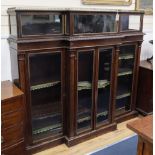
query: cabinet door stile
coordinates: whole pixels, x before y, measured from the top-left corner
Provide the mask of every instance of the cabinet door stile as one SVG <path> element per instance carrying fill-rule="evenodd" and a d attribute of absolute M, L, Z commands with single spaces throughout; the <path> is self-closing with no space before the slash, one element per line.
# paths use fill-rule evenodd
<path fill-rule="evenodd" d="M 98 77 L 99 63 L 99 49 L 97 48 L 95 48 L 95 65 L 94 69 L 95 67 L 94 72 L 94 94 L 93 92 L 94 96 L 94 103 L 93 108 L 94 106 L 93 111 L 93 129 L 96 129 L 96 123 L 97 109 L 97 105 L 98 91 L 98 86 L 97 88 L 98 84 Z"/>
<path fill-rule="evenodd" d="M 132 100 L 131 98 L 132 102 L 131 109 L 134 110 L 135 110 L 136 104 L 137 91 L 138 77 L 139 69 L 140 57 L 141 47 L 141 43 L 139 43 L 134 46 L 136 46 L 135 53 L 135 58 L 134 67 L 133 82 L 132 87 L 132 91 L 133 95 L 132 93 Z"/>
<path fill-rule="evenodd" d="M 62 117 L 62 121 L 63 127 L 62 125 L 63 135 L 65 131 L 64 114 L 66 112 L 64 112 L 65 98 L 66 97 L 65 92 L 65 67 L 66 69 L 65 62 L 65 49 L 63 49 L 61 53 L 61 84 L 62 82 L 61 87 L 61 105 Z"/>
<path fill-rule="evenodd" d="M 114 48 L 112 48 L 112 66 L 111 73 L 111 77 L 110 82 L 111 80 L 110 95 L 110 102 L 109 107 L 110 111 L 109 118 L 110 123 L 113 122 L 114 122 L 114 118 L 115 102 L 116 87 L 117 73 L 116 75 L 117 71 L 118 61 L 116 52 Z"/>
<path fill-rule="evenodd" d="M 75 100 L 74 105 L 75 109 L 74 110 L 75 117 L 74 118 L 74 125 L 75 129 L 74 127 L 75 131 L 74 129 L 74 134 L 77 135 L 77 120 L 78 106 L 78 94 L 77 96 L 78 92 L 77 88 L 78 78 L 78 51 L 76 51 L 75 54 L 75 64 L 74 62 L 75 65 L 74 70 L 75 68 L 74 74 L 75 72 L 74 83 L 74 90 L 76 95 L 75 96 L 74 102 Z"/>
<path fill-rule="evenodd" d="M 29 55 L 27 52 L 26 57 L 26 62 L 27 70 L 26 68 L 28 77 L 27 81 L 28 85 L 27 86 L 27 98 L 26 96 L 27 100 L 27 102 L 30 104 L 27 104 L 29 110 L 26 111 L 30 114 L 27 115 L 30 117 L 26 117 L 29 119 L 27 123 L 28 125 L 28 129 L 29 135 L 31 135 L 29 139 L 29 143 L 32 144 L 33 144 L 32 130 L 31 117 L 32 119 L 31 110 L 32 112 L 31 105 L 31 100 L 30 85 L 30 77 L 29 62 Z"/>

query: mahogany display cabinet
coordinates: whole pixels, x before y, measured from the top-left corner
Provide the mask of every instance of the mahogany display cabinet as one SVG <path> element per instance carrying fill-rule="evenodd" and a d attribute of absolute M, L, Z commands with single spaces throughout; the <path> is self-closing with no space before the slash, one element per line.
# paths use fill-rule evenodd
<path fill-rule="evenodd" d="M 12 79 L 22 90 L 25 94 L 26 120 L 26 127 L 25 138 L 26 148 L 29 153 L 35 152 L 65 142 L 69 147 L 85 140 L 107 132 L 116 129 L 117 123 L 136 116 L 135 106 L 137 86 L 139 60 L 140 56 L 141 46 L 143 39 L 143 12 L 125 11 L 94 10 L 82 9 L 49 9 L 17 8 L 8 9 L 10 25 L 10 36 L 8 40 L 10 45 L 12 75 Z"/>

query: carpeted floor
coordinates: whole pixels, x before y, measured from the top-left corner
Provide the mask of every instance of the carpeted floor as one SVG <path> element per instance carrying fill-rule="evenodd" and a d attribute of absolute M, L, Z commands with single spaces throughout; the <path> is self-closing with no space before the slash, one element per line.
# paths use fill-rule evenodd
<path fill-rule="evenodd" d="M 137 150 L 138 138 L 138 137 L 135 133 L 135 135 L 128 137 L 122 140 L 103 148 L 104 149 L 97 150 L 94 152 L 92 152 L 86 155 L 136 155 Z"/>

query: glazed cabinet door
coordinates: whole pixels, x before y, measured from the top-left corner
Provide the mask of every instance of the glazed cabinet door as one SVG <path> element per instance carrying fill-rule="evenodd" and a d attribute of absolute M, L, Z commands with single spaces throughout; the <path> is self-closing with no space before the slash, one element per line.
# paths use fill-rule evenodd
<path fill-rule="evenodd" d="M 77 116 L 76 120 L 77 124 L 77 133 L 79 133 L 87 130 L 92 129 L 92 114 L 93 96 L 93 77 L 94 55 L 94 51 L 92 50 L 90 51 L 81 51 L 77 52 Z"/>
<path fill-rule="evenodd" d="M 35 53 L 31 53 L 28 55 L 28 59 L 30 86 L 30 101 L 31 109 L 32 129 L 32 133 L 33 141 L 35 141 L 54 136 L 58 136 L 58 135 L 62 134 L 62 104 L 61 100 L 62 88 L 62 53 L 58 51 L 59 52 L 49 52 Z"/>
<path fill-rule="evenodd" d="M 98 62 L 98 69 L 97 74 L 98 72 L 97 92 L 97 105 L 96 124 L 97 126 L 106 123 L 108 120 L 109 122 L 110 117 L 109 112 L 110 114 L 111 98 L 110 100 L 111 94 L 111 81 L 112 65 L 113 53 L 113 49 L 111 48 L 109 49 L 99 48 L 98 59 L 99 57 L 97 64 Z"/>
<path fill-rule="evenodd" d="M 122 45 L 124 46 L 120 46 L 120 49 L 118 59 L 118 64 L 117 81 L 117 89 L 116 93 L 115 114 L 116 118 L 118 116 L 120 116 L 129 112 L 132 110 L 132 95 L 134 95 L 132 92 L 133 88 L 134 72 L 135 60 L 136 52 L 136 45 Z"/>

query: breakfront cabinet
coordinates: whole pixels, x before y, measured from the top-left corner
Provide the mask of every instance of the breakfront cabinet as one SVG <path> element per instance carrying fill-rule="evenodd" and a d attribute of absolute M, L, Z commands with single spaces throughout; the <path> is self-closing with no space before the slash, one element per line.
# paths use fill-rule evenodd
<path fill-rule="evenodd" d="M 135 106 L 137 85 L 139 60 L 143 35 L 142 31 L 143 23 L 143 12 L 123 11 L 96 10 L 80 9 L 51 9 L 49 8 L 40 10 L 36 8 L 8 8 L 10 27 L 10 35 L 9 39 L 11 60 L 12 78 L 15 84 L 22 89 L 25 94 L 24 105 L 26 113 L 24 122 L 26 122 L 25 139 L 26 149 L 29 154 L 64 142 L 69 146 L 79 143 L 91 137 L 94 137 L 108 131 L 116 129 L 117 123 L 130 118 L 136 116 Z"/>

